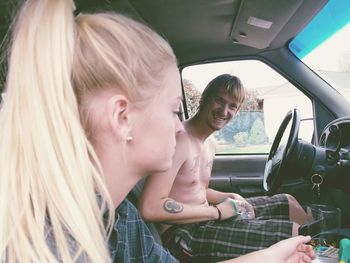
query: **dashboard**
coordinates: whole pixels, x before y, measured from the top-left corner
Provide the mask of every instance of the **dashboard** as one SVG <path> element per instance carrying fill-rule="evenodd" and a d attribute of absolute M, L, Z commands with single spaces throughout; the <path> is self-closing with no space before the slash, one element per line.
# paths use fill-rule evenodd
<path fill-rule="evenodd" d="M 319 145 L 326 148 L 334 151 L 338 151 L 342 148 L 350 150 L 350 118 L 342 118 L 340 119 L 335 120 L 326 126 L 321 135 Z"/>
<path fill-rule="evenodd" d="M 333 121 L 327 125 L 320 136 L 319 145 L 320 146 L 316 147 L 316 152 L 320 151 L 324 152 L 324 157 L 322 167 L 323 172 L 330 186 L 334 186 L 343 190 L 350 193 L 350 117 L 343 117 L 345 118 L 340 118 Z"/>

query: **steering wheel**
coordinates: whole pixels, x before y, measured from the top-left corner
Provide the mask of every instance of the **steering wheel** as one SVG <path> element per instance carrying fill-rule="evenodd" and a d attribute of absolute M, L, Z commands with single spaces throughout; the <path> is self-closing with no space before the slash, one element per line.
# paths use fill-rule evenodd
<path fill-rule="evenodd" d="M 264 173 L 263 188 L 267 191 L 269 195 L 275 194 L 277 190 L 280 186 L 283 180 L 283 174 L 286 168 L 287 161 L 292 157 L 292 153 L 298 143 L 298 135 L 300 124 L 301 117 L 300 116 L 300 111 L 297 109 L 293 109 L 288 112 L 282 122 L 279 128 L 276 136 L 273 142 L 267 161 L 265 165 Z M 283 136 L 287 130 L 288 125 L 291 120 L 291 124 L 287 142 L 285 145 L 281 142 L 282 138 L 286 138 Z"/>

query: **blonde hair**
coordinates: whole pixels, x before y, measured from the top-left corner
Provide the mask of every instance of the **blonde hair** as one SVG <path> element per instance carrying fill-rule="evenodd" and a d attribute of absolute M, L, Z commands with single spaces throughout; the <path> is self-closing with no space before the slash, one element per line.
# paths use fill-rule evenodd
<path fill-rule="evenodd" d="M 101 90 L 107 87 L 111 87 L 127 94 L 130 100 L 134 102 L 144 102 L 140 104 L 149 103 L 149 99 L 154 98 L 154 93 L 161 89 L 160 82 L 164 68 L 172 63 L 176 64 L 176 59 L 170 46 L 164 39 L 148 27 L 131 19 L 124 16 L 113 13 L 100 13 L 98 14 L 81 14 L 77 16 L 76 21 L 78 27 L 74 62 L 73 67 L 73 82 L 80 106 L 82 121 L 89 138 L 93 138 L 92 116 L 87 97 L 90 97 Z"/>
<path fill-rule="evenodd" d="M 13 37 L 9 60 L 9 68 L 5 86 L 7 96 L 0 113 L 0 259 L 9 262 L 73 262 L 82 256 L 89 262 L 110 262 L 107 246 L 107 236 L 102 214 L 108 209 L 110 216 L 107 223 L 107 230 L 113 223 L 114 211 L 112 202 L 106 187 L 97 157 L 88 139 L 87 134 L 93 125 L 89 116 L 89 106 L 85 98 L 106 87 L 113 87 L 126 93 L 135 101 L 148 100 L 157 89 L 145 90 L 143 83 L 157 83 L 165 64 L 175 62 L 175 57 L 169 45 L 161 37 L 145 26 L 121 15 L 109 14 L 79 15 L 75 24 L 72 12 L 75 6 L 71 0 L 30 0 L 25 2 L 19 14 Z M 52 233 L 55 248 L 49 244 Z M 97 202 L 97 192 L 100 197 Z"/>
<path fill-rule="evenodd" d="M 204 108 L 206 104 L 210 102 L 216 94 L 223 90 L 232 95 L 232 97 L 236 99 L 239 104 L 238 109 L 240 108 L 243 103 L 245 99 L 246 95 L 245 89 L 240 79 L 234 75 L 228 74 L 223 74 L 216 77 L 208 83 L 203 92 L 199 104 L 199 108 L 202 109 Z"/>

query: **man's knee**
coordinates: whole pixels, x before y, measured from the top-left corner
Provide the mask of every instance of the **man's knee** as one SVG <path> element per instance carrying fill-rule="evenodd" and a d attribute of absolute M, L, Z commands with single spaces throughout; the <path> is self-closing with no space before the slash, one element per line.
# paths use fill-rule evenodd
<path fill-rule="evenodd" d="M 299 203 L 296 199 L 296 198 L 291 195 L 287 194 L 286 193 L 286 197 L 287 197 L 290 210 L 290 211 L 293 210 L 303 210 L 303 209 Z"/>
<path fill-rule="evenodd" d="M 290 220 L 291 220 L 299 224 L 304 224 L 306 221 L 307 216 L 304 210 L 296 199 L 296 198 L 288 194 L 286 194 L 288 201 L 289 206 Z"/>
<path fill-rule="evenodd" d="M 293 222 L 292 229 L 292 236 L 297 236 L 299 233 L 298 232 L 300 225 L 296 223 Z"/>
<path fill-rule="evenodd" d="M 299 204 L 295 197 L 293 197 L 293 196 L 289 194 L 285 194 L 288 200 L 290 207 L 292 205 Z"/>

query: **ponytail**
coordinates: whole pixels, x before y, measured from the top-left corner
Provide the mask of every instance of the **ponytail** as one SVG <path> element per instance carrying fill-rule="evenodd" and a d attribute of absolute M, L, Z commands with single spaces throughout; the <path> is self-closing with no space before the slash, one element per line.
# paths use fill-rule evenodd
<path fill-rule="evenodd" d="M 73 90 L 71 80 L 75 41 L 75 27 L 73 13 L 74 5 L 72 0 L 27 0 L 20 11 L 13 35 L 6 85 L 6 99 L 3 103 L 0 114 L 0 260 L 7 262 L 72 262 L 82 257 L 88 262 L 109 262 L 106 233 L 102 217 L 104 210 L 113 211 L 111 199 L 107 191 L 97 158 L 87 138 L 80 122 L 77 100 Z M 96 190 L 101 197 L 101 204 L 96 201 Z M 111 227 L 113 215 L 112 212 L 107 225 Z"/>

